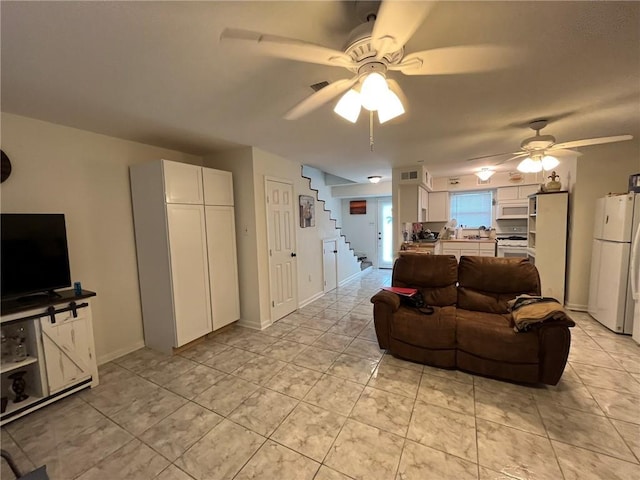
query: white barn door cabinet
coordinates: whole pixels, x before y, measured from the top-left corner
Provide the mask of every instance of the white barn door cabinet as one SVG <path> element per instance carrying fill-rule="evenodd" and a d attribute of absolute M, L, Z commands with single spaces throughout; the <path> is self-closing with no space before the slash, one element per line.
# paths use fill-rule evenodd
<path fill-rule="evenodd" d="M 236 242 L 232 176 L 229 172 L 163 160 L 130 167 L 131 185 L 144 328 L 145 344 L 154 349 L 169 352 L 226 325 L 240 319 Z"/>

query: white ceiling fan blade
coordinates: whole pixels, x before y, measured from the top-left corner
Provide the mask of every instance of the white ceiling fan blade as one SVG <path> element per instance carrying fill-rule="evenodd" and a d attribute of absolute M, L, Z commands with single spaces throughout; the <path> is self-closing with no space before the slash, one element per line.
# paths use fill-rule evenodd
<path fill-rule="evenodd" d="M 350 79 L 344 79 L 338 80 L 319 90 L 303 100 L 286 113 L 284 118 L 288 120 L 295 120 L 307 114 L 323 105 L 348 90 L 358 81 L 359 77 L 358 74 Z"/>
<path fill-rule="evenodd" d="M 226 41 L 243 45 L 249 50 L 259 54 L 318 64 L 333 66 L 342 66 L 348 68 L 355 65 L 349 56 L 340 51 L 295 39 L 288 38 L 239 29 L 225 29 L 220 36 L 221 43 Z"/>
<path fill-rule="evenodd" d="M 519 152 L 507 152 L 503 153 L 480 156 L 467 159 L 464 161 L 475 161 L 490 158 L 497 157 L 501 157 L 507 155 L 516 155 L 525 154 L 526 152 L 521 151 Z"/>
<path fill-rule="evenodd" d="M 423 22 L 431 8 L 435 5 L 436 2 L 430 1 L 410 1 L 386 0 L 381 3 L 378 11 L 372 33 L 372 44 L 377 53 L 377 59 L 381 59 L 385 54 L 397 51 L 403 47 Z"/>
<path fill-rule="evenodd" d="M 399 65 L 389 65 L 389 70 L 398 70 L 407 75 L 441 75 L 482 72 L 490 71 L 515 65 L 522 58 L 519 54 L 518 50 L 512 47 L 504 47 L 492 45 L 477 45 L 473 46 L 466 46 L 446 47 L 407 54 Z"/>
<path fill-rule="evenodd" d="M 504 160 L 503 160 L 499 162 L 495 163 L 496 166 L 504 164 L 517 159 L 525 157 L 529 155 L 527 152 L 523 152 Z"/>
<path fill-rule="evenodd" d="M 561 149 L 568 149 L 586 146 L 610 143 L 630 140 L 634 137 L 631 135 L 621 135 L 615 136 L 593 138 L 573 141 L 561 143 L 556 144 L 547 150 L 556 152 L 554 151 Z"/>

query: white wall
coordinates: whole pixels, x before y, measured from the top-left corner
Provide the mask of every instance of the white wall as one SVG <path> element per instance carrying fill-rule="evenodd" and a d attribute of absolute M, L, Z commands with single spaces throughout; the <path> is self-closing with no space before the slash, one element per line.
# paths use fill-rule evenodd
<path fill-rule="evenodd" d="M 566 304 L 569 308 L 586 310 L 588 303 L 589 284 L 595 200 L 612 192 L 624 193 L 628 191 L 628 175 L 640 172 L 640 138 L 629 141 L 583 148 L 583 155 L 577 159 L 576 179 L 570 198 L 570 208 L 571 228 L 568 248 L 567 271 Z"/>
<path fill-rule="evenodd" d="M 133 164 L 161 158 L 195 164 L 203 164 L 200 157 L 128 141 L 6 113 L 1 114 L 2 148 L 11 160 L 13 168 L 11 177 L 1 185 L 2 212 L 64 213 L 66 219 L 72 281 L 81 281 L 84 289 L 96 291 L 98 296 L 92 300 L 95 342 L 99 364 L 143 346 L 143 332 L 135 247 L 128 167 Z"/>
<path fill-rule="evenodd" d="M 317 198 L 320 200 L 324 201 L 325 208 L 331 212 L 331 218 L 335 219 L 338 227 L 342 226 L 342 220 L 341 216 L 342 212 L 341 207 L 341 203 L 339 199 L 335 199 L 332 194 L 332 186 L 326 186 L 324 172 L 316 168 L 304 165 L 302 167 L 302 175 L 309 178 L 311 188 L 318 191 Z"/>
<path fill-rule="evenodd" d="M 385 182 L 381 182 L 377 184 L 368 183 L 364 184 L 344 185 L 331 187 L 332 196 L 337 199 L 342 198 L 357 198 L 380 197 L 388 197 L 392 195 L 392 182 L 389 181 Z"/>

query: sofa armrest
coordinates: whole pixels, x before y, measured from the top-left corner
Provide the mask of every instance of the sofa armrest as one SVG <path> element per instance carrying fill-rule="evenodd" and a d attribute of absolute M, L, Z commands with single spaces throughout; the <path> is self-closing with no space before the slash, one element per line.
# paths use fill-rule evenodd
<path fill-rule="evenodd" d="M 567 362 L 571 343 L 571 334 L 569 328 L 575 326 L 575 323 L 568 315 L 565 319 L 555 320 L 543 323 L 540 327 L 536 329 L 539 341 L 540 361 L 540 381 L 549 385 L 556 385 L 561 377 Z"/>
<path fill-rule="evenodd" d="M 398 295 L 387 291 L 382 291 L 372 296 L 371 301 L 374 306 L 374 325 L 380 349 L 388 349 L 390 346 L 390 326 L 394 315 L 400 307 L 400 300 Z"/>
<path fill-rule="evenodd" d="M 382 290 L 374 295 L 371 299 L 371 303 L 375 304 L 374 305 L 374 309 L 377 303 L 383 303 L 388 305 L 392 313 L 396 312 L 400 306 L 401 303 L 399 295 L 385 290 Z"/>

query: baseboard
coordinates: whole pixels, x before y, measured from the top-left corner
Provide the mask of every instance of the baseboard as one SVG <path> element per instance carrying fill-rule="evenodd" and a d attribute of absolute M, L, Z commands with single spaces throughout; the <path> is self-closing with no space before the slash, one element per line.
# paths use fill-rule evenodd
<path fill-rule="evenodd" d="M 324 296 L 325 292 L 320 292 L 300 302 L 298 306 L 298 309 L 300 309 L 311 303 L 316 300 Z"/>
<path fill-rule="evenodd" d="M 575 311 L 583 312 L 587 312 L 588 311 L 588 307 L 587 305 L 568 303 L 568 302 L 563 306 L 567 309 Z"/>
<path fill-rule="evenodd" d="M 97 357 L 97 364 L 102 365 L 144 347 L 146 345 L 142 339 L 141 341 L 134 343 L 134 344 L 103 355 Z"/>
<path fill-rule="evenodd" d="M 262 330 L 263 328 L 262 323 L 259 321 L 248 320 L 244 319 L 239 319 L 236 325 L 240 326 L 257 330 Z"/>

